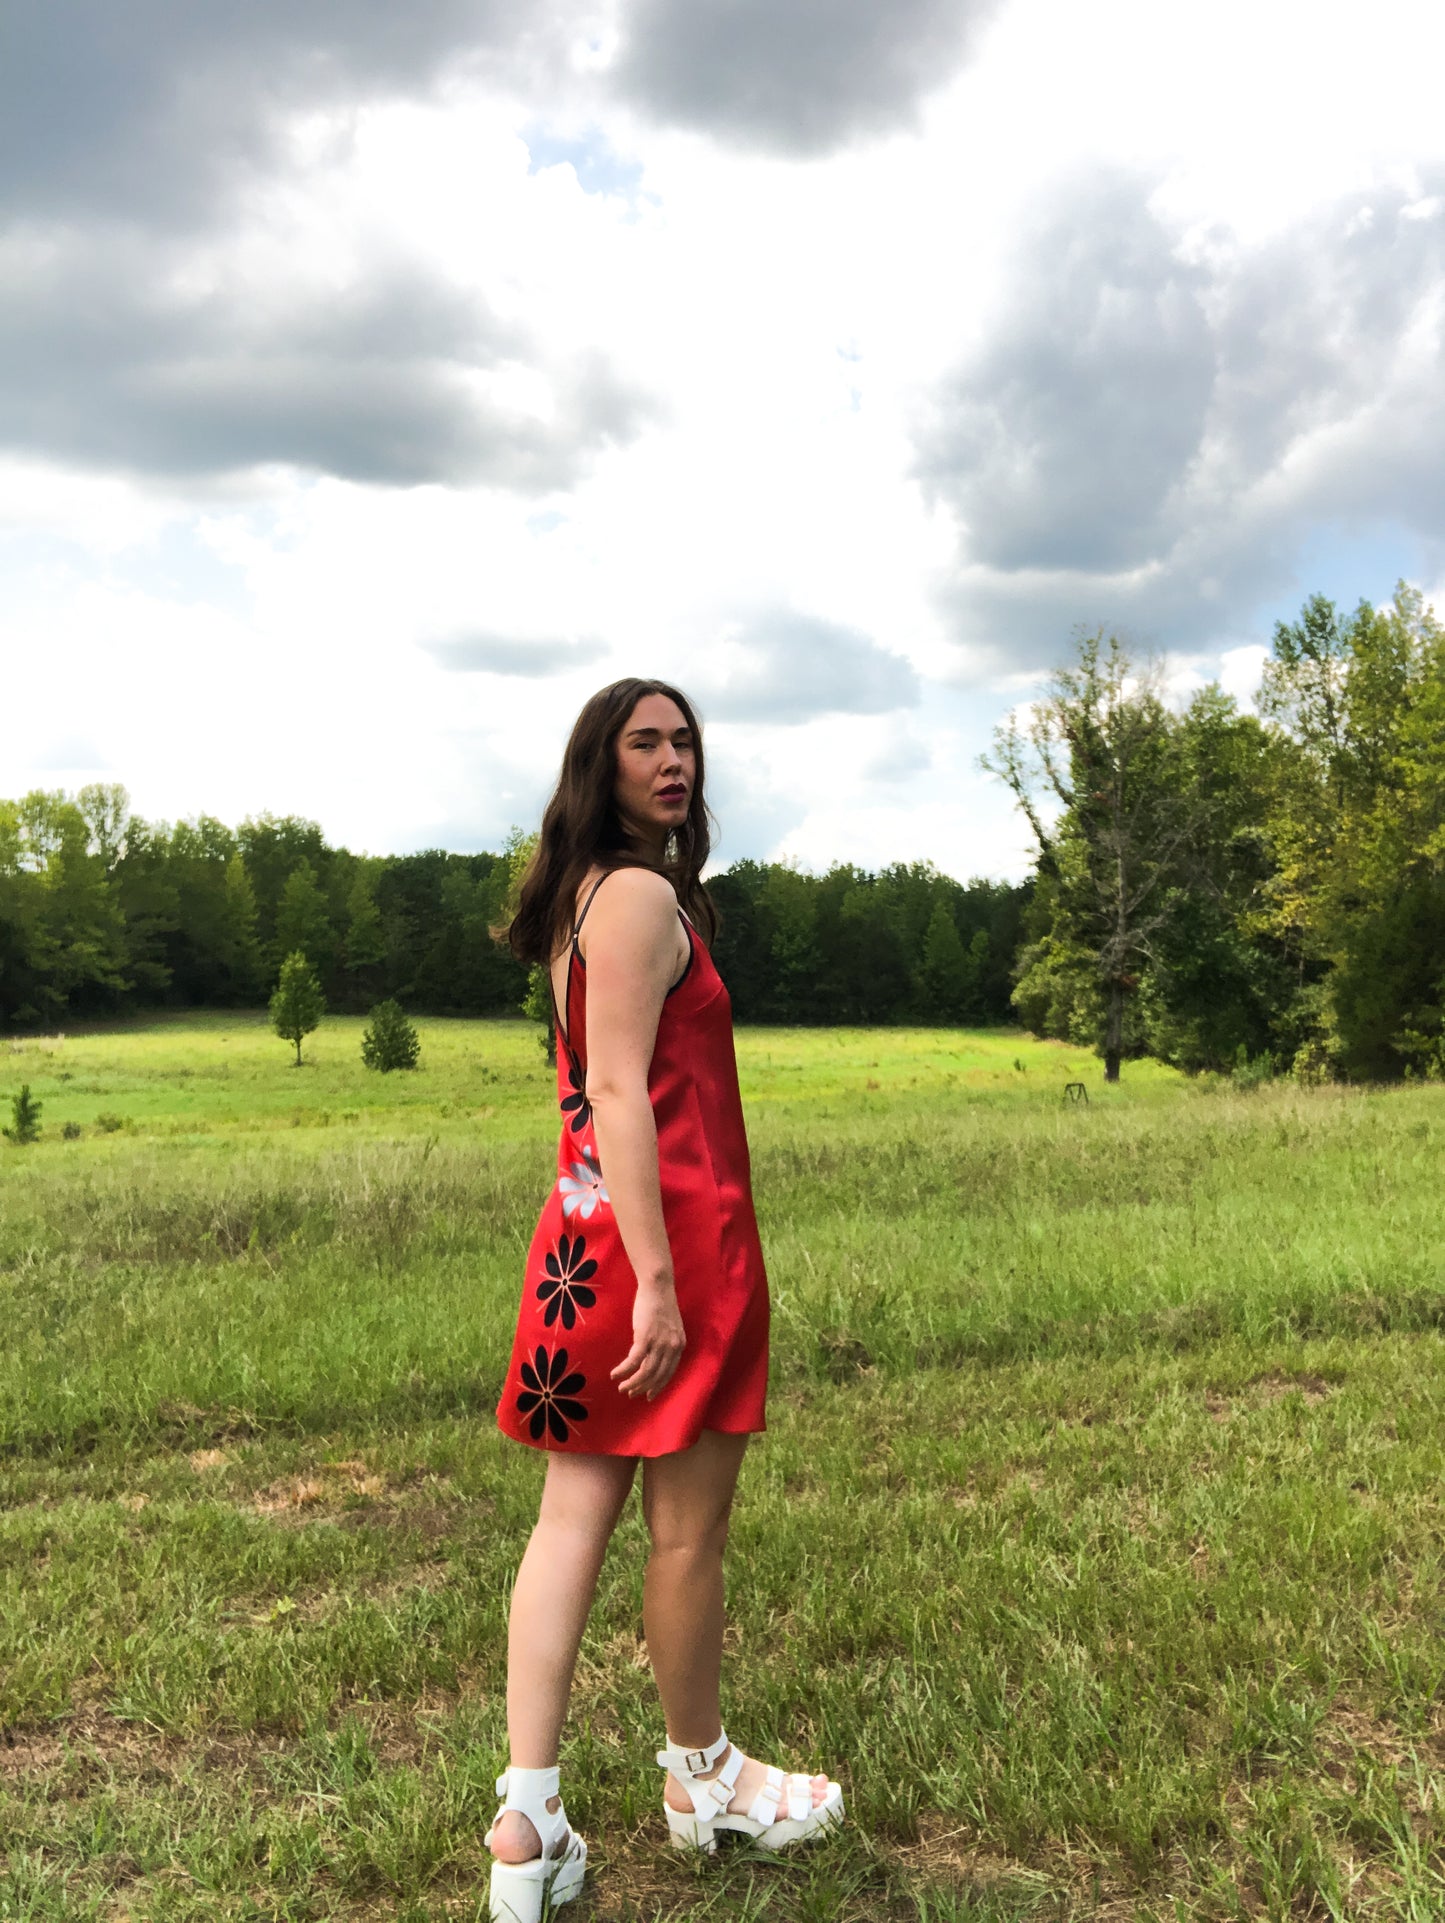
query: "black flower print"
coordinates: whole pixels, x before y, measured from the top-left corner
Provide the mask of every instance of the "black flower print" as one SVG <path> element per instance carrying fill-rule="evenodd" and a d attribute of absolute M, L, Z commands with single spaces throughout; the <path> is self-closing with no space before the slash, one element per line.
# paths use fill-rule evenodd
<path fill-rule="evenodd" d="M 591 1118 L 591 1108 L 585 1092 L 584 1077 L 575 1059 L 569 1059 L 568 1084 L 573 1092 L 562 1099 L 560 1105 L 563 1113 L 570 1116 L 569 1127 L 574 1134 L 580 1133 L 587 1125 Z"/>
<path fill-rule="evenodd" d="M 544 1323 L 550 1328 L 559 1317 L 565 1330 L 575 1327 L 578 1309 L 592 1308 L 596 1300 L 595 1290 L 585 1286 L 596 1273 L 598 1265 L 595 1259 L 585 1258 L 586 1240 L 580 1234 L 573 1238 L 563 1233 L 555 1249 L 545 1256 L 546 1279 L 537 1288 L 537 1298 L 546 1304 Z"/>
<path fill-rule="evenodd" d="M 586 1419 L 588 1410 L 576 1397 L 585 1387 L 585 1376 L 579 1371 L 568 1372 L 569 1355 L 566 1349 L 559 1350 L 549 1359 L 543 1346 L 538 1345 L 532 1363 L 522 1362 L 520 1371 L 525 1391 L 516 1398 L 516 1407 L 521 1416 L 532 1416 L 529 1426 L 532 1439 L 539 1442 L 547 1429 L 556 1443 L 565 1444 L 569 1438 L 569 1422 L 574 1424 Z"/>

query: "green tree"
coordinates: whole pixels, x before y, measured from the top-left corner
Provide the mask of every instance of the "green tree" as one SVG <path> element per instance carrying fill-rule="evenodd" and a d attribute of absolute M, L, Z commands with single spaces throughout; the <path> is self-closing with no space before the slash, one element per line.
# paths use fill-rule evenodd
<path fill-rule="evenodd" d="M 765 1019 L 787 1023 L 808 1023 L 823 1020 L 826 1006 L 821 990 L 822 965 L 816 935 L 819 890 L 815 879 L 788 864 L 769 864 L 760 899 L 760 923 L 768 944 L 769 974 Z"/>
<path fill-rule="evenodd" d="M 117 783 L 94 783 L 81 787 L 76 796 L 76 803 L 90 831 L 90 850 L 101 859 L 107 873 L 112 872 L 125 851 L 127 829 L 130 819 L 129 795 L 125 787 Z"/>
<path fill-rule="evenodd" d="M 1260 925 L 1292 960 L 1299 990 L 1308 1002 L 1310 989 L 1328 974 L 1328 959 L 1321 918 L 1325 887 L 1335 857 L 1350 788 L 1347 705 L 1352 649 L 1350 628 L 1329 599 L 1317 593 L 1304 604 L 1297 622 L 1275 624 L 1271 656 L 1265 664 L 1257 706 L 1279 747 L 1267 827 L 1272 863 Z"/>
<path fill-rule="evenodd" d="M 32 1143 L 39 1139 L 42 1103 L 32 1097 L 29 1084 L 23 1084 L 18 1095 L 12 1098 L 12 1111 L 13 1125 L 3 1129 L 4 1136 L 18 1146 Z"/>
<path fill-rule="evenodd" d="M 920 1008 L 925 1020 L 949 1024 L 963 1023 L 973 1014 L 979 973 L 969 951 L 964 947 L 948 902 L 941 897 L 935 904 L 925 935 L 917 975 Z M 987 936 L 980 931 L 985 952 Z"/>
<path fill-rule="evenodd" d="M 886 883 L 848 867 L 839 867 L 811 883 L 816 912 L 813 942 L 819 967 L 801 994 L 797 1019 L 871 1024 L 895 1021 L 906 1013 L 913 983 L 896 903 Z"/>
<path fill-rule="evenodd" d="M 1402 582 L 1389 609 L 1360 608 L 1352 625 L 1353 664 L 1348 683 L 1349 775 L 1344 809 L 1321 891 L 1316 926 L 1330 961 L 1329 1011 L 1336 1051 L 1347 1074 L 1383 1080 L 1405 1073 L 1445 1073 L 1445 631 L 1415 589 Z"/>
<path fill-rule="evenodd" d="M 1258 703 L 1261 714 L 1274 721 L 1298 741 L 1333 785 L 1342 789 L 1347 747 L 1347 688 L 1352 652 L 1349 635 L 1332 601 L 1317 593 L 1306 602 L 1297 623 L 1276 622 L 1271 658 L 1264 665 Z"/>
<path fill-rule="evenodd" d="M 244 1002 L 256 991 L 261 979 L 261 956 L 257 933 L 258 910 L 255 892 L 243 857 L 238 849 L 226 863 L 217 954 L 225 971 L 228 997 Z"/>
<path fill-rule="evenodd" d="M 0 1024 L 38 1022 L 49 1005 L 50 989 L 46 974 L 46 949 L 42 923 L 43 879 L 29 858 L 19 807 L 14 801 L 0 802 Z"/>
<path fill-rule="evenodd" d="M 255 997 L 264 976 L 256 953 L 254 893 L 247 887 L 240 901 L 230 866 L 238 853 L 237 839 L 230 829 L 211 816 L 177 822 L 170 835 L 165 874 L 175 902 L 175 931 L 168 948 L 175 997 L 188 1002 L 212 1005 Z M 125 877 L 133 865 L 130 847 L 120 873 Z"/>
<path fill-rule="evenodd" d="M 132 984 L 126 968 L 126 929 L 120 905 L 101 856 L 91 850 L 91 829 L 80 809 L 61 792 L 34 791 L 23 798 L 18 809 L 23 862 L 41 877 L 37 916 L 33 931 L 32 959 L 42 982 L 42 1012 L 109 1011 L 117 1007 Z"/>
<path fill-rule="evenodd" d="M 414 1069 L 419 1062 L 420 1044 L 417 1032 L 398 1003 L 389 998 L 374 1006 L 362 1039 L 361 1054 L 366 1067 L 382 1072 Z"/>
<path fill-rule="evenodd" d="M 309 861 L 303 860 L 293 868 L 284 885 L 277 914 L 274 952 L 283 956 L 303 952 L 317 971 L 323 974 L 329 969 L 333 956 L 333 937 L 326 901 L 318 882 L 316 872 Z"/>
<path fill-rule="evenodd" d="M 1126 1044 L 1127 1010 L 1170 914 L 1170 890 L 1184 871 L 1192 840 L 1203 826 L 1204 803 L 1184 780 L 1178 728 L 1160 696 L 1157 666 L 1135 664 L 1117 638 L 1099 633 L 1080 638 L 1075 665 L 1059 669 L 1025 725 L 1012 718 L 995 731 L 994 749 L 981 763 L 1010 787 L 1036 838 L 1040 869 L 1054 883 L 1052 940 L 1058 952 L 1090 955 L 1102 1002 L 1100 1046 L 1107 1082 L 1117 1081 Z M 1059 808 L 1057 824 L 1044 821 L 1046 800 Z"/>
<path fill-rule="evenodd" d="M 719 914 L 719 927 L 712 947 L 713 960 L 728 989 L 735 1018 L 743 1023 L 767 1019 L 771 994 L 769 954 L 762 895 L 769 871 L 763 863 L 743 859 L 709 881 L 708 888 Z"/>
<path fill-rule="evenodd" d="M 365 869 L 358 867 L 347 900 L 347 930 L 345 942 L 345 966 L 354 977 L 365 977 L 383 961 L 385 953 L 382 919 Z"/>
<path fill-rule="evenodd" d="M 469 858 L 477 875 L 471 903 L 463 923 L 464 961 L 460 986 L 468 1008 L 480 1013 L 500 1013 L 514 1011 L 527 974 L 504 941 L 498 941 L 493 932 L 504 912 L 510 886 L 510 867 L 506 856 L 478 855 Z"/>
<path fill-rule="evenodd" d="M 1212 684 L 1197 693 L 1176 720 L 1179 781 L 1197 816 L 1196 830 L 1166 899 L 1167 910 L 1139 988 L 1140 1035 L 1149 1052 L 1188 1070 L 1229 1070 L 1243 1048 L 1246 1058 L 1293 1057 L 1308 1016 L 1299 985 L 1297 962 L 1271 925 L 1269 902 L 1277 871 L 1270 828 L 1283 745 L 1253 716 L 1241 714 L 1232 698 Z"/>
<path fill-rule="evenodd" d="M 1260 701 L 1278 752 L 1278 773 L 1267 832 L 1274 863 L 1260 925 L 1291 959 L 1299 983 L 1291 1023 L 1295 1048 L 1349 1076 L 1376 1080 L 1444 1069 L 1439 1039 L 1444 1028 L 1440 956 L 1445 950 L 1445 864 L 1441 858 L 1441 796 L 1445 773 L 1445 634 L 1417 590 L 1402 581 L 1386 609 L 1363 603 L 1346 620 L 1320 595 L 1307 602 L 1298 622 L 1277 625 Z"/>
<path fill-rule="evenodd" d="M 328 876 L 332 854 L 317 823 L 294 816 L 277 817 L 268 813 L 242 821 L 235 838 L 246 863 L 256 897 L 258 914 L 257 933 L 263 951 L 274 967 L 287 950 L 276 945 L 276 929 L 282 895 L 287 880 L 301 861 L 309 864 L 317 877 Z"/>
<path fill-rule="evenodd" d="M 273 1027 L 281 1038 L 293 1042 L 296 1052 L 295 1065 L 302 1066 L 301 1045 L 303 1037 L 317 1029 L 325 1007 L 320 983 L 303 952 L 295 950 L 282 963 L 277 987 L 270 998 L 269 1011 Z"/>
<path fill-rule="evenodd" d="M 150 823 L 136 817 L 126 817 L 123 840 L 108 871 L 107 884 L 124 926 L 127 977 L 136 999 L 156 1001 L 168 995 L 175 984 L 178 963 L 183 969 L 187 950 L 187 915 L 176 880 L 184 865 L 176 857 L 173 833 L 164 822 Z M 99 830 L 92 824 L 93 840 L 100 840 L 109 830 L 102 819 Z M 184 979 L 179 992 L 187 999 L 195 998 Z"/>

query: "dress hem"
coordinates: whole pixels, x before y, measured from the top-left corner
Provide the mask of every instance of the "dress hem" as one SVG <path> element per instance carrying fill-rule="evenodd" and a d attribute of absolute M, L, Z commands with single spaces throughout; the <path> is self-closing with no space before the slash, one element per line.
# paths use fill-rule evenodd
<path fill-rule="evenodd" d="M 729 1427 L 722 1424 L 704 1422 L 690 1439 L 673 1449 L 638 1449 L 632 1448 L 598 1449 L 549 1447 L 546 1443 L 517 1435 L 498 1422 L 497 1429 L 502 1436 L 535 1453 L 547 1456 L 582 1456 L 622 1458 L 637 1460 L 653 1460 L 676 1454 L 687 1453 L 705 1432 L 726 1435 L 758 1435 L 766 1432 L 766 1421 Z"/>

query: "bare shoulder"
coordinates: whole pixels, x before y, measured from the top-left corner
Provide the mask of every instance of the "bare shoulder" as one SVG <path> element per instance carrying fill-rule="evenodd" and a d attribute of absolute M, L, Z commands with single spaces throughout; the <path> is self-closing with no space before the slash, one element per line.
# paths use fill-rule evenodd
<path fill-rule="evenodd" d="M 643 867 L 629 867 L 615 870 L 597 891 L 595 903 L 580 936 L 585 950 L 588 934 L 596 929 L 610 947 L 619 941 L 653 946 L 661 942 L 671 942 L 677 919 L 678 902 L 673 887 L 665 876 Z"/>
<path fill-rule="evenodd" d="M 613 913 L 624 911 L 630 914 L 675 914 L 678 905 L 675 892 L 671 883 L 665 876 L 653 870 L 641 867 L 623 867 L 608 876 L 605 887 L 599 888 L 596 906 L 598 912 L 606 908 Z"/>

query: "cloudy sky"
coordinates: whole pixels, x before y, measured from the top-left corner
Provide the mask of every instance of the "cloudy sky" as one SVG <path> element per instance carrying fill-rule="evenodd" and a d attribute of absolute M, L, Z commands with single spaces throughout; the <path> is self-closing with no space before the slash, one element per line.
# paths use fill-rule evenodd
<path fill-rule="evenodd" d="M 221 7 L 180 0 L 7 0 L 0 33 L 0 794 L 121 779 L 146 815 L 299 811 L 354 848 L 487 847 L 537 815 L 580 700 L 617 674 L 667 674 L 693 692 L 706 718 L 723 859 L 787 854 L 813 864 L 930 858 L 955 875 L 1021 873 L 1024 835 L 975 756 L 1085 624 L 1167 654 L 1179 690 L 1216 675 L 1247 701 L 1272 624 L 1311 591 L 1383 600 L 1402 573 L 1445 599 L 1445 115 L 1445 10 L 1406 0 L 792 0 L 271 0 Z"/>

